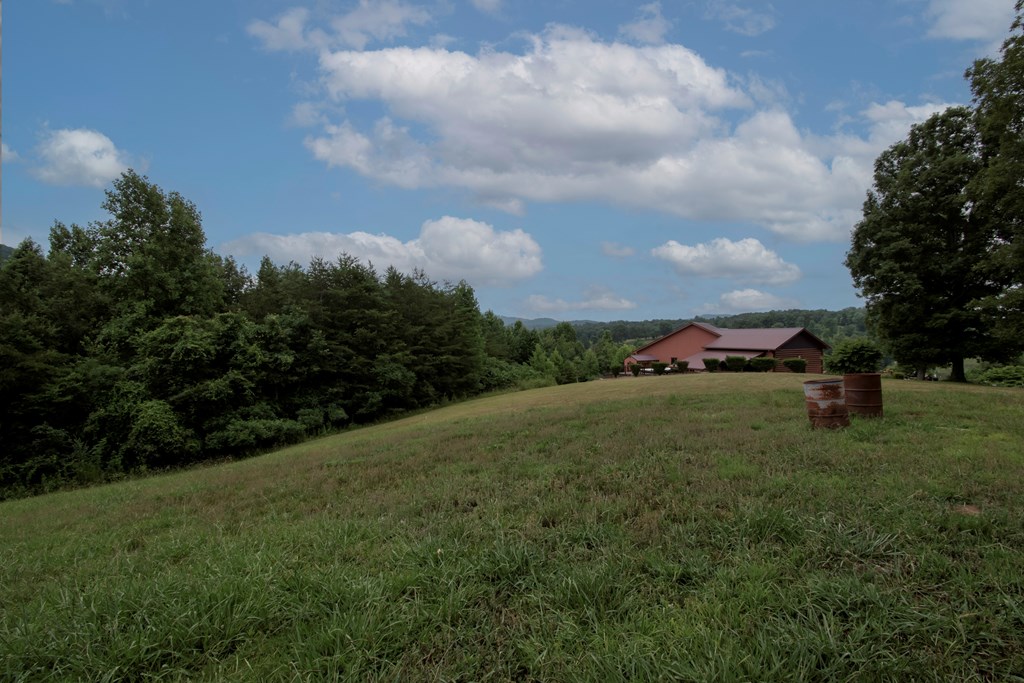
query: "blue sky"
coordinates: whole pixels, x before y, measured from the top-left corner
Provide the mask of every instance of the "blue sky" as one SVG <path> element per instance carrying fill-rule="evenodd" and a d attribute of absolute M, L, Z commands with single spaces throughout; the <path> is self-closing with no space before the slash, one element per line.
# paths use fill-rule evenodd
<path fill-rule="evenodd" d="M 265 253 L 280 264 L 348 252 L 378 267 L 421 268 L 436 281 L 467 279 L 483 307 L 504 315 L 599 320 L 665 318 L 786 308 L 838 308 L 860 304 L 842 262 L 878 153 L 936 110 L 971 100 L 963 72 L 975 58 L 996 52 L 1012 21 L 1012 0 L 860 0 L 853 2 L 690 0 L 657 2 L 456 0 L 8 0 L 3 17 L 3 243 L 29 238 L 45 244 L 53 220 L 83 224 L 102 219 L 103 190 L 129 166 L 198 204 L 211 248 L 254 267 Z"/>

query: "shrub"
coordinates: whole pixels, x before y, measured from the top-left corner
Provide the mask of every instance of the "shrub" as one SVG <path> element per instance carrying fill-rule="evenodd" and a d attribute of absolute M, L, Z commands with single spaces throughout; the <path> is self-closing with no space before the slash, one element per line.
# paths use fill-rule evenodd
<path fill-rule="evenodd" d="M 737 356 L 727 355 L 724 362 L 728 370 L 732 372 L 742 372 L 747 364 L 747 359 L 742 356 Z"/>
<path fill-rule="evenodd" d="M 979 376 L 979 382 L 985 385 L 1001 387 L 1024 387 L 1024 366 L 1020 365 L 1008 366 L 989 369 Z"/>
<path fill-rule="evenodd" d="M 555 381 L 552 377 L 544 375 L 536 375 L 519 380 L 516 386 L 517 390 L 526 390 L 550 387 L 551 386 L 555 386 Z"/>
<path fill-rule="evenodd" d="M 874 343 L 866 339 L 849 339 L 837 344 L 830 355 L 825 360 L 825 368 L 827 372 L 832 374 L 865 373 L 877 372 L 882 360 L 882 352 Z"/>
<path fill-rule="evenodd" d="M 688 369 L 688 361 L 682 360 L 684 361 L 676 361 L 675 365 L 678 372 L 686 372 Z"/>
<path fill-rule="evenodd" d="M 613 366 L 611 369 L 611 373 L 613 377 L 613 378 L 617 378 L 621 374 L 622 370 L 621 368 L 617 366 Z"/>
<path fill-rule="evenodd" d="M 640 373 L 641 368 L 640 365 L 635 363 L 629 366 L 632 373 L 634 377 L 637 377 Z"/>
<path fill-rule="evenodd" d="M 715 372 L 719 370 L 720 360 L 713 358 L 704 358 L 703 361 L 706 370 L 710 372 Z"/>
<path fill-rule="evenodd" d="M 339 426 L 348 420 L 348 416 L 345 410 L 337 403 L 330 403 L 325 408 L 326 419 L 331 426 Z"/>
<path fill-rule="evenodd" d="M 652 367 L 655 375 L 663 375 L 665 372 L 668 365 L 667 363 L 659 362 L 655 362 Z"/>
<path fill-rule="evenodd" d="M 319 408 L 306 408 L 300 409 L 297 413 L 297 421 L 309 432 L 315 432 L 323 428 L 325 421 L 325 411 Z"/>
<path fill-rule="evenodd" d="M 199 443 L 192 431 L 182 426 L 170 405 L 161 400 L 148 400 L 139 405 L 129 433 L 123 445 L 123 462 L 130 463 L 135 467 L 158 468 L 177 466 L 190 463 L 199 452 Z"/>
<path fill-rule="evenodd" d="M 749 363 L 754 371 L 759 372 L 770 372 L 774 370 L 777 361 L 773 358 L 767 357 L 758 357 L 750 359 Z"/>
<path fill-rule="evenodd" d="M 301 422 L 285 419 L 234 419 L 223 429 L 206 436 L 206 446 L 213 451 L 228 453 L 246 453 L 259 448 L 266 448 L 295 442 L 303 437 L 306 430 Z"/>
<path fill-rule="evenodd" d="M 782 361 L 784 366 L 792 372 L 797 373 L 806 373 L 807 360 L 797 357 L 799 358 L 790 358 Z"/>

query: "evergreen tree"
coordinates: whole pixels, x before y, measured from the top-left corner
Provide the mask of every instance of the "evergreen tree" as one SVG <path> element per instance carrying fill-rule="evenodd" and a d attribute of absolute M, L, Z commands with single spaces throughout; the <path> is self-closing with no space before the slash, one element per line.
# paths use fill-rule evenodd
<path fill-rule="evenodd" d="M 4 304 L 0 311 L 0 443 L 0 482 L 5 488 L 21 484 L 46 487 L 46 480 L 63 477 L 59 457 L 53 452 L 51 441 L 67 441 L 66 435 L 54 431 L 55 407 L 49 400 L 57 383 L 66 372 L 71 358 L 60 350 L 60 329 L 51 318 L 45 295 L 50 288 L 51 271 L 39 245 L 27 239 L 18 246 L 0 268 L 0 299 Z"/>

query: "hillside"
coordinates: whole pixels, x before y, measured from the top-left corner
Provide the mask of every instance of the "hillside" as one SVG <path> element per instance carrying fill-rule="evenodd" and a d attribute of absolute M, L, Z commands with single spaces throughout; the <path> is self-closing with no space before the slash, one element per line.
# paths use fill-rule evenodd
<path fill-rule="evenodd" d="M 14 250 L 14 248 L 6 245 L 0 244 L 0 263 L 7 259 Z"/>
<path fill-rule="evenodd" d="M 1024 392 L 945 384 L 889 381 L 884 384 L 886 417 L 834 433 L 809 430 L 798 375 L 721 374 L 618 379 L 494 396 L 294 446 L 253 460 L 0 504 L 0 667 L 6 680 L 332 680 L 653 680 L 966 680 L 1007 680 L 1024 669 L 1024 457 Z"/>

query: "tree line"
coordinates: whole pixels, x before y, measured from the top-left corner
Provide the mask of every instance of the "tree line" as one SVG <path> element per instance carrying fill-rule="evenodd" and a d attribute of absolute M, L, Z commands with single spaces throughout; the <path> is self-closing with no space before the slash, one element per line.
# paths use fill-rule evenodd
<path fill-rule="evenodd" d="M 856 307 L 848 307 L 838 311 L 793 309 L 731 315 L 699 316 L 689 319 L 658 319 L 642 321 L 617 321 L 605 323 L 585 321 L 573 323 L 580 341 L 587 345 L 596 343 L 606 331 L 610 334 L 611 340 L 617 344 L 629 343 L 640 345 L 661 337 L 691 321 L 708 323 L 723 328 L 759 328 L 802 327 L 831 344 L 847 339 L 869 336 L 866 326 L 865 309 Z"/>
<path fill-rule="evenodd" d="M 511 359 L 533 353 L 516 347 L 536 340 L 515 340 L 480 311 L 473 290 L 466 282 L 437 284 L 422 273 L 402 274 L 391 268 L 381 274 L 350 256 L 279 266 L 265 258 L 255 276 L 208 249 L 198 209 L 178 193 L 166 192 L 131 170 L 115 181 L 102 206 L 111 218 L 85 227 L 54 223 L 47 252 L 29 239 L 10 252 L 0 268 L 0 487 L 3 496 L 47 490 L 69 483 L 101 481 L 134 472 L 180 466 L 214 458 L 234 457 L 352 424 L 364 423 L 514 383 L 524 374 Z"/>
<path fill-rule="evenodd" d="M 494 390 L 535 387 L 593 379 L 619 368 L 634 347 L 613 341 L 609 330 L 585 343 L 568 322 L 538 332 L 518 323 L 508 326 L 492 312 L 481 313 L 474 291 L 467 283 L 437 283 L 422 272 L 404 274 L 390 267 L 382 273 L 350 256 L 279 265 L 264 257 L 255 274 L 208 249 L 199 208 L 176 192 L 167 192 L 132 170 L 115 180 L 102 205 L 110 218 L 84 226 L 54 222 L 47 249 L 29 239 L 3 253 L 0 270 L 0 498 L 113 479 L 132 474 L 245 455 L 353 425 L 364 424 Z"/>

